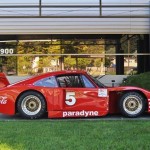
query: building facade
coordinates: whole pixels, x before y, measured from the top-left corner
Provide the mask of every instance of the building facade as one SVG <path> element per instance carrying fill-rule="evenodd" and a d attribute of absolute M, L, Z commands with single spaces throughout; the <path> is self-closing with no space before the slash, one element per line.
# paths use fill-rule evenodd
<path fill-rule="evenodd" d="M 5 2 L 0 2 L 0 62 L 0 70 L 8 75 L 29 75 L 56 70 L 73 69 L 82 69 L 87 71 L 94 75 L 113 74 L 119 75 L 140 73 L 150 71 L 150 50 L 149 46 L 150 20 L 150 6 L 149 0 L 126 0 L 121 1 L 115 0 L 83 0 L 82 3 L 78 0 L 74 1 L 60 0 L 62 1 L 34 0 L 26 1 L 26 3 L 22 2 L 15 2 L 10 4 L 10 2 L 5 0 Z"/>

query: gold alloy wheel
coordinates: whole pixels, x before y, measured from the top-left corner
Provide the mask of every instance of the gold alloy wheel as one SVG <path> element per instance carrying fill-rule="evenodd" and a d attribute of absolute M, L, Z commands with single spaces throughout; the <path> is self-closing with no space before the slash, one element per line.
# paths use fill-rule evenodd
<path fill-rule="evenodd" d="M 22 100 L 21 107 L 24 113 L 28 115 L 35 115 L 39 113 L 41 109 L 41 103 L 40 99 L 36 96 L 32 95 L 28 95 L 30 96 L 27 96 Z"/>
<path fill-rule="evenodd" d="M 138 96 L 134 95 L 130 95 L 132 96 L 127 96 L 124 100 L 123 105 L 123 109 L 124 107 L 125 112 L 131 115 L 134 115 L 139 113 L 142 109 L 142 101 L 141 100 Z"/>

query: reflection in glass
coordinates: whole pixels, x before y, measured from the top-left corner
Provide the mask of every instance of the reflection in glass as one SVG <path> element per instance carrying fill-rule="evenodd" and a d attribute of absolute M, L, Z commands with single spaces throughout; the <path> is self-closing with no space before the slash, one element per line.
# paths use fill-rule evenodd
<path fill-rule="evenodd" d="M 124 65 L 122 62 L 121 67 L 124 67 L 124 74 L 135 74 L 137 66 L 137 53 L 138 41 L 143 39 L 144 35 L 124 35 L 114 36 L 110 35 L 109 39 L 102 36 L 97 38 L 85 38 L 81 39 L 77 36 L 79 38 L 75 38 L 74 39 L 72 35 L 70 39 L 66 34 L 63 38 L 53 38 L 48 36 L 47 38 L 39 40 L 21 40 L 13 42 L 7 42 L 1 41 L 0 43 L 1 49 L 0 54 L 2 55 L 0 58 L 0 71 L 4 72 L 8 75 L 33 75 L 48 72 L 62 70 L 76 70 L 76 69 L 88 71 L 91 75 L 96 76 L 108 74 L 116 75 L 116 56 L 119 57 L 124 55 Z M 8 54 L 12 56 L 7 57 Z"/>
<path fill-rule="evenodd" d="M 132 75 L 137 73 L 137 56 L 131 55 L 133 56 L 125 56 L 124 59 L 124 67 L 125 73 L 124 74 L 128 75 Z"/>
<path fill-rule="evenodd" d="M 115 55 L 113 56 L 109 56 L 105 57 L 105 74 L 107 74 L 110 75 L 108 74 L 115 75 L 116 73 L 116 56 Z"/>
<path fill-rule="evenodd" d="M 0 72 L 3 72 L 7 75 L 16 75 L 17 73 L 17 57 L 13 56 L 6 56 L 8 57 L 4 56 L 1 56 L 0 59 Z"/>
<path fill-rule="evenodd" d="M 20 56 L 22 57 L 18 57 L 18 75 L 33 75 L 43 73 L 55 71 L 60 70 L 60 66 L 59 61 L 60 56 Z"/>

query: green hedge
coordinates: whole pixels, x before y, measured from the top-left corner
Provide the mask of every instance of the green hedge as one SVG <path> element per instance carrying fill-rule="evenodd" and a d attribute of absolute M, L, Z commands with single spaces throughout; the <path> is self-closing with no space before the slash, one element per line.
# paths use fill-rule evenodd
<path fill-rule="evenodd" d="M 147 73 L 142 73 L 140 74 L 127 77 L 126 81 L 121 84 L 121 85 L 126 86 L 135 86 L 143 88 L 150 90 L 150 72 L 145 72 Z"/>

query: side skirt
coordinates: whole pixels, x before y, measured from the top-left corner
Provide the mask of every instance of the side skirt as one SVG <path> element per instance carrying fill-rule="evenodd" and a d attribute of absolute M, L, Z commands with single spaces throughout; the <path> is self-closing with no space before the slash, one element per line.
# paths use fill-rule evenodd
<path fill-rule="evenodd" d="M 85 110 L 77 111 L 70 111 L 66 110 L 68 111 L 49 111 L 48 114 L 48 118 L 84 118 L 93 117 L 97 117 L 104 116 L 108 114 L 108 111 L 103 112 L 101 111 L 92 111 L 88 110 L 90 111 Z"/>

